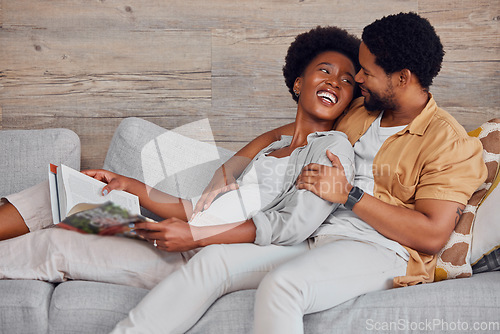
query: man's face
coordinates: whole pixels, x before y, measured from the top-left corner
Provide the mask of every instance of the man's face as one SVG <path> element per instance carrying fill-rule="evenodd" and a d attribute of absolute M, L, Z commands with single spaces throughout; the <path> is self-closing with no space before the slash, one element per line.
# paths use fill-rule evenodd
<path fill-rule="evenodd" d="M 370 111 L 379 110 L 392 110 L 397 109 L 397 105 L 393 85 L 391 79 L 392 75 L 388 76 L 382 68 L 375 63 L 376 58 L 369 50 L 364 43 L 361 43 L 359 55 L 359 60 L 361 65 L 361 69 L 357 74 L 355 78 L 361 90 L 361 92 L 364 97 L 364 104 L 366 109 Z"/>

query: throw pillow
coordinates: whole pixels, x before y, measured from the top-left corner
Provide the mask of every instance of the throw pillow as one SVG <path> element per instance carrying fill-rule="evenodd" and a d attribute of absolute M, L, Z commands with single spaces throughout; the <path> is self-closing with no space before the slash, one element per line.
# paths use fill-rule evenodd
<path fill-rule="evenodd" d="M 435 276 L 435 281 L 453 278 L 471 277 L 472 273 L 472 269 L 470 259 L 472 236 L 472 230 L 475 217 L 478 208 L 481 204 L 492 185 L 497 175 L 500 162 L 500 119 L 493 119 L 475 130 L 470 132 L 469 135 L 477 137 L 481 140 L 483 147 L 483 155 L 488 171 L 488 175 L 485 181 L 472 196 L 466 206 L 463 214 L 445 247 L 438 254 Z"/>
<path fill-rule="evenodd" d="M 473 273 L 477 273 L 489 271 L 500 270 L 500 208 L 498 205 L 500 202 L 500 187 L 497 186 L 500 181 L 500 174 L 499 174 L 489 192 L 477 212 L 473 228 L 473 234 L 471 250 L 471 260 Z"/>

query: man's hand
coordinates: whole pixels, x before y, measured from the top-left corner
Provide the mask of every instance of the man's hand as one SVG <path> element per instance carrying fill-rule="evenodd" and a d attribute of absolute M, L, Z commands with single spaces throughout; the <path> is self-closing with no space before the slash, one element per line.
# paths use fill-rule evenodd
<path fill-rule="evenodd" d="M 342 165 L 339 158 L 328 150 L 327 149 L 326 153 L 332 164 L 332 167 L 313 163 L 304 167 L 296 182 L 297 188 L 309 190 L 318 196 L 333 203 L 339 203 L 343 204 L 347 201 L 348 195 L 352 187 L 348 182 Z"/>

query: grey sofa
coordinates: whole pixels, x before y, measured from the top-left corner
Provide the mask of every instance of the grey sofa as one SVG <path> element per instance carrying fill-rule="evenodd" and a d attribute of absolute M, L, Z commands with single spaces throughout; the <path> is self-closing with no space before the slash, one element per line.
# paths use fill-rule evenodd
<path fill-rule="evenodd" d="M 476 274 L 467 279 L 456 279 L 416 286 L 366 294 L 350 300 L 329 310 L 305 316 L 305 333 L 370 333 L 374 332 L 423 333 L 473 333 L 485 328 L 494 332 L 500 331 L 500 271 Z M 144 289 L 90 281 L 70 281 L 58 284 L 32 280 L 0 280 L 0 333 L 108 333 L 148 291 Z M 193 196 L 202 190 L 216 168 L 232 154 L 227 150 L 211 148 L 202 142 L 196 143 L 182 135 L 183 131 L 167 131 L 147 121 L 136 118 L 124 119 L 115 133 L 107 155 L 104 167 L 113 171 L 155 183 L 155 187 L 183 196 Z M 80 147 L 78 136 L 69 130 L 61 129 L 0 131 L 0 196 L 16 191 L 46 179 L 48 163 L 63 163 L 79 169 Z M 188 333 L 250 333 L 252 328 L 254 289 L 232 293 L 220 298 Z M 176 168 L 170 164 L 171 159 L 162 160 L 161 155 L 165 153 L 153 149 L 159 145 L 168 145 L 170 152 L 182 152 L 182 168 Z M 194 148 L 193 152 L 204 152 L 205 156 L 190 160 L 190 153 L 178 148 L 187 144 Z M 205 182 L 194 182 L 193 175 Z M 150 170 L 144 171 L 143 166 Z"/>

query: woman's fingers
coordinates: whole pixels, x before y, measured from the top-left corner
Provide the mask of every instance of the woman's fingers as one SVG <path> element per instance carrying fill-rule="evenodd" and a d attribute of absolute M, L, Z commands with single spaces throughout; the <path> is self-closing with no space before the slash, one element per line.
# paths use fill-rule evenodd
<path fill-rule="evenodd" d="M 221 194 L 226 193 L 226 192 L 238 189 L 239 187 L 237 183 L 232 183 L 228 185 L 220 188 L 213 188 L 209 191 L 203 194 L 198 201 L 193 212 L 193 216 L 198 213 L 202 211 L 207 210 L 215 199 Z"/>
<path fill-rule="evenodd" d="M 122 190 L 124 189 L 124 185 L 116 178 L 112 178 L 107 185 L 103 187 L 102 192 L 102 193 L 104 196 L 108 194 L 113 190 Z"/>

